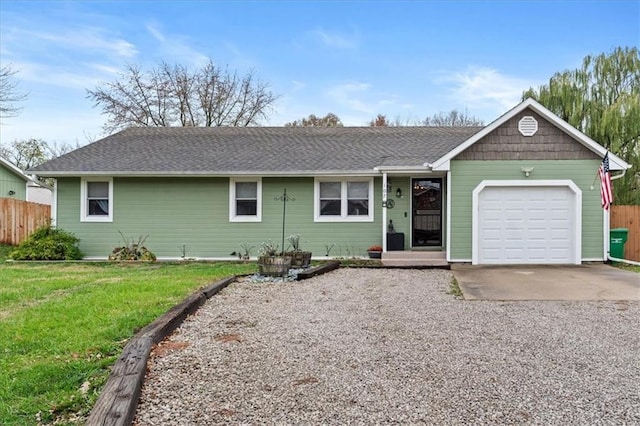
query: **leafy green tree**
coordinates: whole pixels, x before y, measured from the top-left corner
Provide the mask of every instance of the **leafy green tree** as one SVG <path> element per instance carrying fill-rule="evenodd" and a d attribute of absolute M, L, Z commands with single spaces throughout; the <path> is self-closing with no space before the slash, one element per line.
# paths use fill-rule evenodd
<path fill-rule="evenodd" d="M 627 171 L 624 177 L 614 182 L 614 203 L 640 205 L 640 53 L 638 48 L 619 47 L 608 53 L 585 57 L 581 68 L 574 70 L 566 70 L 553 75 L 548 84 L 542 85 L 537 89 L 531 88 L 523 94 L 523 100 L 531 96 L 557 115 L 632 165 L 632 169 Z"/>
<path fill-rule="evenodd" d="M 25 170 L 43 163 L 50 158 L 48 145 L 44 140 L 31 138 L 32 139 L 16 140 L 8 146 L 0 146 L 0 155 L 7 159 L 21 169 Z"/>

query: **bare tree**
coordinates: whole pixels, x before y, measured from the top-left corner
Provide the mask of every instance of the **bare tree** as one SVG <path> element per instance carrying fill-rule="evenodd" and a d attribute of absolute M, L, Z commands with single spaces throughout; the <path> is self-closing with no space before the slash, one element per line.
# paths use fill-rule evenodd
<path fill-rule="evenodd" d="M 15 116 L 19 114 L 21 108 L 17 106 L 17 103 L 25 99 L 27 95 L 19 92 L 18 89 L 18 84 L 14 76 L 18 73 L 9 64 L 4 66 L 0 67 L 0 118 L 6 118 Z"/>
<path fill-rule="evenodd" d="M 336 114 L 332 113 L 328 113 L 325 117 L 317 117 L 316 115 L 312 114 L 305 118 L 304 118 L 290 122 L 284 124 L 285 127 L 343 127 L 343 124 L 340 119 Z"/>
<path fill-rule="evenodd" d="M 415 117 L 407 116 L 403 116 L 397 115 L 389 122 L 389 126 L 397 127 L 406 126 L 419 126 L 423 125 L 421 120 Z"/>
<path fill-rule="evenodd" d="M 472 126 L 483 126 L 484 122 L 480 119 L 471 115 L 465 110 L 464 112 L 454 109 L 447 113 L 441 112 L 433 115 L 424 119 L 421 124 L 425 126 L 447 126 L 451 127 Z"/>
<path fill-rule="evenodd" d="M 129 65 L 117 80 L 103 84 L 94 90 L 87 90 L 87 97 L 94 101 L 96 107 L 101 107 L 103 113 L 109 117 L 104 129 L 110 132 L 129 126 L 244 126 L 257 125 L 273 107 L 278 96 L 271 92 L 268 85 L 256 78 L 252 71 L 242 76 L 216 66 L 211 61 L 203 67 L 193 71 L 182 65 L 170 65 L 164 62 L 147 72 L 142 72 L 138 66 Z"/>

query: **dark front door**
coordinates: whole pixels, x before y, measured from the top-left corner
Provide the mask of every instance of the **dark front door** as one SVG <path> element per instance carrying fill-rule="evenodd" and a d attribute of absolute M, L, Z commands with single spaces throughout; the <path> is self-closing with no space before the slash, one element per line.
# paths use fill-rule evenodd
<path fill-rule="evenodd" d="M 412 245 L 416 247 L 442 246 L 442 178 L 431 178 L 427 179 L 412 179 L 412 204 L 413 214 Z"/>

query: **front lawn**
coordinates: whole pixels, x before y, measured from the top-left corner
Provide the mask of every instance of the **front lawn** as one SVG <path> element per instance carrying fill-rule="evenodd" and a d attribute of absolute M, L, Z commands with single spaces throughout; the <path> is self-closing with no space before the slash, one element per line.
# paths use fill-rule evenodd
<path fill-rule="evenodd" d="M 7 259 L 8 255 L 15 247 L 9 245 L 1 244 L 0 245 L 0 262 L 4 262 Z"/>
<path fill-rule="evenodd" d="M 120 264 L 96 263 L 1 263 L 0 268 L 0 424 L 18 424 L 23 425 L 52 422 L 57 419 L 67 423 L 80 423 L 90 410 L 114 363 L 128 339 L 139 330 L 197 289 L 226 276 L 254 272 L 256 264 L 213 263 L 190 263 Z M 0 246 L 0 259 L 4 252 Z"/>

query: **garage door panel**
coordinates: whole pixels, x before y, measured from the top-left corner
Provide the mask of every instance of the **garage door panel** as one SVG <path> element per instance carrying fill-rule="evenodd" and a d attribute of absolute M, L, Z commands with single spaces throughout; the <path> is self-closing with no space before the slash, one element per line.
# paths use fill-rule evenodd
<path fill-rule="evenodd" d="M 553 263 L 574 263 L 575 259 L 574 237 L 576 204 L 575 194 L 566 186 L 538 187 L 534 186 L 522 187 L 485 187 L 478 195 L 478 263 L 500 264 Z"/>

